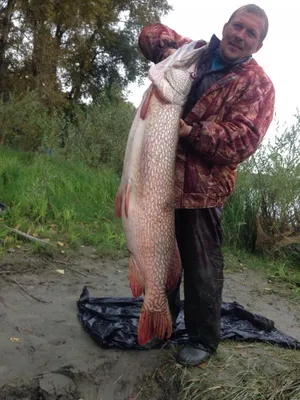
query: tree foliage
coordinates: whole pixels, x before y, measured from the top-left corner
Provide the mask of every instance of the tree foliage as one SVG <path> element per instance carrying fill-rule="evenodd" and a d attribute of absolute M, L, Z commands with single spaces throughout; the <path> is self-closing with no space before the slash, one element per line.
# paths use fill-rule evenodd
<path fill-rule="evenodd" d="M 3 99 L 7 99 L 12 92 L 23 93 L 29 90 L 38 90 L 42 98 L 51 105 L 57 105 L 67 100 L 79 101 L 84 97 L 95 98 L 113 84 L 125 88 L 127 84 L 146 72 L 148 64 L 138 51 L 137 38 L 140 30 L 144 24 L 157 21 L 171 9 L 166 0 L 96 0 L 88 2 L 81 0 L 14 0 L 0 0 L 0 93 Z"/>

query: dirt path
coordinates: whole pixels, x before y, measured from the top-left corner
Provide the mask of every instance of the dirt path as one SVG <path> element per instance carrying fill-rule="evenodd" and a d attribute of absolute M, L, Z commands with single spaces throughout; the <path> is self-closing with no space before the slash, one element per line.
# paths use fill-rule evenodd
<path fill-rule="evenodd" d="M 66 265 L 43 259 L 39 256 L 27 256 L 22 253 L 12 253 L 0 262 L 0 320 L 1 324 L 0 341 L 0 399 L 7 400 L 20 399 L 25 400 L 122 400 L 131 400 L 139 398 L 138 393 L 144 374 L 154 369 L 159 360 L 160 351 L 133 351 L 105 350 L 99 347 L 82 329 L 77 318 L 77 301 L 84 285 L 88 286 L 92 296 L 130 296 L 127 277 L 127 260 L 117 262 L 102 260 L 86 251 Z M 269 284 L 263 277 L 249 270 L 227 275 L 224 290 L 224 301 L 237 301 L 249 309 L 274 320 L 276 327 L 300 340 L 300 308 L 290 305 L 287 301 L 265 291 Z"/>

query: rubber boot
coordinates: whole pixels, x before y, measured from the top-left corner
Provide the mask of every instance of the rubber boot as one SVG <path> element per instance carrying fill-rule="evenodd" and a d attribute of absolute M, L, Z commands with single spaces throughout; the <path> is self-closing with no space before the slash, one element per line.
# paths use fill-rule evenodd
<path fill-rule="evenodd" d="M 199 345 L 194 345 L 190 343 L 187 343 L 178 353 L 177 358 L 177 362 L 182 365 L 187 366 L 196 366 L 201 364 L 207 360 L 211 357 L 211 353 L 204 349 L 203 346 Z"/>

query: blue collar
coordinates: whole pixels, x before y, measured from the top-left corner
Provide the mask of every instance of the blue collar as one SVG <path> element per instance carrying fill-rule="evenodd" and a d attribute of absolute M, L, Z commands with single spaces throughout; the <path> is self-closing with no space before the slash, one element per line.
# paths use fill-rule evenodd
<path fill-rule="evenodd" d="M 250 56 L 244 57 L 244 58 L 233 62 L 229 62 L 224 60 L 221 56 L 219 52 L 220 42 L 216 35 L 213 35 L 209 43 L 208 48 L 209 52 L 210 52 L 214 53 L 211 68 L 212 70 L 219 69 L 217 70 L 222 69 L 228 67 L 232 67 L 246 61 L 252 57 Z"/>

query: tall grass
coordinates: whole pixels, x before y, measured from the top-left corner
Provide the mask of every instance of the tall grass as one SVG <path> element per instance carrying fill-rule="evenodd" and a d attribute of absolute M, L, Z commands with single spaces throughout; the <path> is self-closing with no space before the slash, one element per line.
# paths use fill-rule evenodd
<path fill-rule="evenodd" d="M 277 134 L 274 141 L 265 143 L 246 163 L 240 164 L 235 192 L 227 202 L 224 211 L 223 225 L 225 234 L 225 243 L 230 246 L 239 247 L 244 247 L 250 250 L 258 250 L 266 252 L 273 257 L 287 257 L 295 263 L 300 265 L 300 116 L 298 116 L 294 125 Z"/>
<path fill-rule="evenodd" d="M 23 154 L 2 150 L 0 189 L 1 198 L 14 204 L 6 218 L 10 218 L 10 223 L 18 225 L 31 224 L 42 226 L 50 221 L 58 221 L 59 232 L 68 232 L 71 243 L 81 242 L 98 243 L 99 220 L 101 220 L 101 232 L 106 231 L 106 235 L 113 238 L 111 242 L 105 244 L 104 248 L 115 247 L 110 243 L 123 243 L 118 224 L 112 215 L 112 194 L 115 190 L 122 168 L 126 143 L 134 112 L 134 107 L 117 94 L 110 97 L 103 96 L 95 103 L 90 105 L 68 104 L 64 110 L 50 111 L 45 108 L 33 92 L 18 98 L 12 98 L 9 103 L 0 103 L 1 144 L 24 151 L 29 150 L 36 152 Z M 253 250 L 260 249 L 272 256 L 287 256 L 299 265 L 300 261 L 300 118 L 298 114 L 295 124 L 283 130 L 279 129 L 275 141 L 263 144 L 257 153 L 239 167 L 236 190 L 226 203 L 223 217 L 224 243 L 228 246 Z M 265 243 L 258 234 L 257 221 L 260 221 Z M 95 235 L 88 235 L 89 224 Z M 289 246 L 283 246 L 284 241 L 290 241 Z"/>
<path fill-rule="evenodd" d="M 118 176 L 110 168 L 92 169 L 79 162 L 75 163 L 67 162 L 62 157 L 24 153 L 0 148 L 0 199 L 9 206 L 9 210 L 3 215 L 4 222 L 11 227 L 17 227 L 26 232 L 30 231 L 42 238 L 48 238 L 68 242 L 71 246 L 81 244 L 97 246 L 104 255 L 115 255 L 124 251 L 124 239 L 120 222 L 114 215 L 114 199 L 119 181 Z"/>
<path fill-rule="evenodd" d="M 226 246 L 239 247 L 245 247 L 250 250 L 254 249 L 256 236 L 255 227 L 255 216 L 259 213 L 260 205 L 260 197 L 259 192 L 253 190 L 253 178 L 250 171 L 240 170 L 237 178 L 236 189 L 225 205 L 223 217 L 223 227 Z"/>

